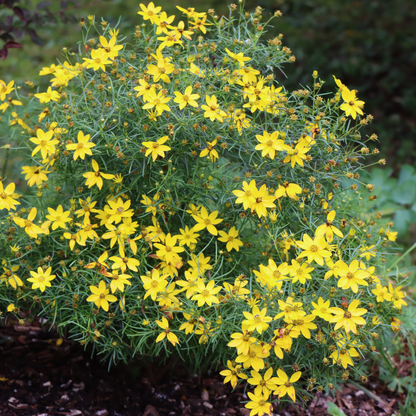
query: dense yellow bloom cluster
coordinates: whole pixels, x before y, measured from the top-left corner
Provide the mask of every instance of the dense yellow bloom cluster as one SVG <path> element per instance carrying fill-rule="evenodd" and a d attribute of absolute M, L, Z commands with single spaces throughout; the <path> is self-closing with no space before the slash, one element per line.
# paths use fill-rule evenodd
<path fill-rule="evenodd" d="M 331 99 L 320 93 L 321 82 L 309 90 L 289 92 L 277 82 L 275 68 L 293 60 L 289 48 L 282 47 L 280 37 L 263 42 L 262 9 L 224 18 L 180 7 L 185 23 L 151 3 L 139 5 L 144 24 L 136 27 L 134 46 L 123 45 L 118 31 L 91 18 L 85 28 L 85 53 L 70 55 L 63 64 L 43 68 L 39 75 L 52 75 L 47 91 L 34 94 L 38 107 L 32 117 L 9 113 L 9 129 L 19 129 L 21 148 L 30 148 L 22 172 L 29 187 L 36 187 L 36 194 L 26 199 L 15 193 L 15 183 L 0 182 L 1 240 L 5 249 L 0 278 L 0 299 L 8 299 L 7 312 L 29 307 L 66 327 L 82 343 L 92 342 L 112 360 L 134 353 L 158 354 L 175 352 L 212 365 L 219 356 L 228 367 L 220 372 L 233 387 L 244 379 L 252 390 L 248 392 L 250 415 L 271 414 L 271 402 L 288 397 L 295 402 L 300 392 L 303 401 L 316 387 L 309 380 L 313 379 L 325 386 L 347 368 L 360 374 L 359 359 L 383 329 L 398 331 L 405 293 L 386 272 L 383 260 L 397 235 L 388 227 L 382 231 L 368 210 L 357 184 L 363 156 L 359 126 L 346 123 L 347 117 L 365 117 L 355 92 L 336 80 L 339 91 Z M 3 111 L 22 104 L 10 98 L 14 84 L 0 81 L 0 97 Z M 100 30 L 98 39 L 91 37 L 90 29 Z"/>

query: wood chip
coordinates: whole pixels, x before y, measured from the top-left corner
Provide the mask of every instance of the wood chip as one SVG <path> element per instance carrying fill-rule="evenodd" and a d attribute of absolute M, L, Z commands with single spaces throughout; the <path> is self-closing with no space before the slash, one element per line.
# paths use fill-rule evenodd
<path fill-rule="evenodd" d="M 148 405 L 146 408 L 144 413 L 143 416 L 160 416 L 158 411 L 152 405 Z"/>
<path fill-rule="evenodd" d="M 213 405 L 208 402 L 204 401 L 203 404 L 203 406 L 208 407 L 206 408 L 212 409 L 213 407 Z"/>

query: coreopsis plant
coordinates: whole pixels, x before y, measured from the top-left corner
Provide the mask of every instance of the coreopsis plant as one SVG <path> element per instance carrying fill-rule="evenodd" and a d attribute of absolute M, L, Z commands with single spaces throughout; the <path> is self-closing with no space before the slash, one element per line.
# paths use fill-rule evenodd
<path fill-rule="evenodd" d="M 141 4 L 133 40 L 127 43 L 120 31 L 91 17 L 84 24 L 81 53 L 67 53 L 63 62 L 42 69 L 39 75 L 50 77 L 50 88 L 22 98 L 13 83 L 0 82 L 0 91 L 7 135 L 2 138 L 3 148 L 24 160 L 14 177 L 3 178 L 0 187 L 2 270 L 0 277 L 0 307 L 4 314 L 30 310 L 33 316 L 42 316 L 71 338 L 85 345 L 93 343 L 96 351 L 112 362 L 143 354 L 166 357 L 174 353 L 198 370 L 226 365 L 221 373 L 233 388 L 244 382 L 248 390 L 250 415 L 271 413 L 271 403 L 280 400 L 307 401 L 316 393 L 350 377 L 364 379 L 367 375 L 362 364 L 376 350 L 372 341 L 400 330 L 399 314 L 406 303 L 398 273 L 387 273 L 384 264 L 394 240 L 390 226 L 378 230 L 371 207 L 372 196 L 357 189 L 366 155 L 377 152 L 369 138 L 360 136 L 360 127 L 373 119 L 363 112 L 364 103 L 338 79 L 327 81 L 333 93 L 321 92 L 325 82 L 314 72 L 311 86 L 287 92 L 281 77 L 282 64 L 296 60 L 279 38 L 267 39 L 267 29 L 280 12 L 266 18 L 259 7 L 252 13 L 230 6 L 229 18 L 179 7 L 181 17 L 169 16 L 158 6 Z M 35 192 L 17 193 L 23 180 Z"/>

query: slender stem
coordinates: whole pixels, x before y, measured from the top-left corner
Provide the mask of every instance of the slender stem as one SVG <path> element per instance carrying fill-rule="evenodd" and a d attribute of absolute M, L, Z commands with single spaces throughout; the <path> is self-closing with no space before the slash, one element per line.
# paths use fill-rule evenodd
<path fill-rule="evenodd" d="M 370 391 L 364 387 L 355 382 L 351 380 L 348 382 L 364 392 L 365 393 L 370 397 L 375 400 L 381 404 L 385 404 L 385 401 L 381 399 L 381 398 L 374 394 Z"/>
<path fill-rule="evenodd" d="M 389 271 L 399 262 L 412 251 L 416 248 L 416 241 L 410 248 L 391 265 L 389 269 L 386 269 Z"/>
<path fill-rule="evenodd" d="M 5 157 L 5 161 L 2 169 L 1 176 L 4 180 L 5 174 L 6 176 L 6 172 L 8 161 L 8 154 L 9 148 L 7 147 L 5 147 L 6 152 Z"/>

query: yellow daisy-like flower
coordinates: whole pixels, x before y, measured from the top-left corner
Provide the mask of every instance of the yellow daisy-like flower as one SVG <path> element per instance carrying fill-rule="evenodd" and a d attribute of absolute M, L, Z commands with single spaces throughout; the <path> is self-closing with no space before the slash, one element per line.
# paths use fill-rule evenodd
<path fill-rule="evenodd" d="M 38 234 L 43 234 L 44 232 L 41 227 L 40 227 L 34 223 L 34 220 L 37 214 L 37 210 L 34 206 L 30 211 L 27 219 L 25 219 L 18 217 L 13 217 L 13 221 L 22 228 L 24 228 L 26 233 L 32 238 L 37 238 Z"/>
<path fill-rule="evenodd" d="M 157 325 L 164 330 L 164 331 L 159 334 L 156 340 L 156 344 L 157 343 L 161 341 L 166 337 L 169 342 L 174 346 L 179 343 L 179 341 L 177 337 L 174 333 L 172 333 L 169 327 L 169 323 L 167 319 L 163 316 L 161 321 L 156 320 Z"/>
<path fill-rule="evenodd" d="M 220 236 L 221 237 L 217 239 L 222 242 L 227 243 L 226 247 L 227 251 L 232 251 L 230 250 L 235 249 L 237 251 L 239 251 L 240 246 L 243 246 L 243 242 L 237 238 L 239 234 L 239 233 L 234 226 L 229 230 L 228 235 L 227 233 L 223 231 L 219 231 Z"/>
<path fill-rule="evenodd" d="M 326 249 L 328 245 L 326 241 L 323 237 L 316 237 L 313 239 L 305 233 L 303 236 L 303 241 L 296 241 L 297 245 L 303 250 L 298 256 L 298 259 L 301 258 L 307 257 L 310 264 L 313 260 L 320 265 L 323 266 L 324 262 L 324 258 L 331 257 L 331 252 Z"/>
<path fill-rule="evenodd" d="M 218 235 L 218 232 L 215 226 L 223 221 L 222 219 L 217 219 L 218 211 L 215 211 L 209 214 L 205 207 L 202 207 L 199 215 L 191 215 L 198 223 L 194 226 L 194 231 L 199 231 L 206 228 L 212 235 Z"/>
<path fill-rule="evenodd" d="M 38 288 L 43 292 L 45 291 L 46 287 L 51 287 L 51 283 L 49 282 L 55 279 L 55 275 L 51 275 L 51 272 L 52 268 L 50 267 L 45 271 L 40 267 L 39 266 L 37 272 L 31 271 L 30 272 L 30 273 L 32 277 L 27 279 L 28 281 L 32 283 L 32 289 L 36 289 Z"/>
<path fill-rule="evenodd" d="M 212 279 L 206 286 L 201 278 L 200 280 L 199 278 L 196 289 L 194 290 L 198 293 L 191 298 L 198 301 L 198 308 L 206 304 L 210 306 L 214 303 L 219 303 L 219 299 L 215 295 L 221 290 L 221 286 L 214 287 L 216 282 Z"/>
<path fill-rule="evenodd" d="M 273 394 L 278 394 L 279 398 L 283 398 L 287 393 L 291 399 L 295 402 L 296 400 L 296 394 L 295 389 L 293 385 L 296 382 L 300 379 L 302 373 L 300 371 L 296 372 L 289 378 L 285 372 L 281 368 L 277 372 L 277 376 L 270 380 L 279 386 Z"/>
<path fill-rule="evenodd" d="M 268 322 L 272 322 L 272 317 L 266 316 L 267 312 L 267 308 L 265 308 L 260 311 L 256 305 L 252 310 L 252 314 L 243 310 L 243 313 L 246 319 L 242 323 L 243 329 L 250 332 L 255 330 L 261 334 L 262 332 L 266 330 L 269 326 Z"/>
<path fill-rule="evenodd" d="M 336 322 L 334 329 L 335 331 L 340 328 L 344 328 L 347 333 L 351 330 L 354 334 L 358 333 L 357 329 L 357 325 L 365 325 L 366 321 L 361 316 L 367 313 L 367 310 L 363 308 L 358 308 L 360 300 L 356 299 L 351 302 L 346 311 L 343 309 L 335 307 L 331 309 L 335 315 L 335 316 L 331 318 L 330 322 Z"/>
<path fill-rule="evenodd" d="M 90 289 L 93 294 L 88 297 L 87 300 L 89 302 L 94 302 L 98 308 L 103 308 L 107 312 L 109 308 L 109 302 L 114 302 L 118 299 L 113 295 L 109 294 L 110 290 L 106 288 L 105 281 L 101 280 L 98 286 L 90 286 Z"/>
<path fill-rule="evenodd" d="M 54 131 L 49 131 L 45 132 L 41 129 L 37 129 L 36 133 L 37 137 L 30 138 L 30 141 L 37 145 L 32 152 L 32 156 L 33 156 L 40 151 L 43 159 L 45 159 L 56 151 L 55 145 L 59 144 L 59 140 L 53 139 Z"/>
<path fill-rule="evenodd" d="M 262 150 L 262 156 L 264 157 L 269 156 L 272 161 L 275 157 L 277 151 L 281 151 L 286 150 L 291 148 L 286 145 L 283 140 L 278 140 L 280 133 L 278 130 L 269 135 L 268 131 L 264 131 L 262 135 L 255 135 L 260 144 L 256 145 L 255 150 Z"/>
<path fill-rule="evenodd" d="M 15 183 L 11 183 L 4 188 L 2 183 L 0 180 L 0 210 L 5 209 L 9 210 L 11 209 L 16 210 L 15 206 L 20 204 L 17 200 L 13 199 L 17 197 L 14 196 L 15 192 Z"/>
<path fill-rule="evenodd" d="M 228 369 L 221 371 L 220 374 L 225 377 L 224 382 L 224 384 L 228 382 L 230 382 L 232 387 L 235 388 L 239 379 L 246 379 L 249 377 L 242 372 L 242 366 L 240 365 L 233 365 L 233 363 L 229 360 L 228 359 L 227 364 Z"/>
<path fill-rule="evenodd" d="M 84 160 L 85 159 L 85 155 L 92 155 L 92 153 L 91 148 L 97 145 L 88 141 L 92 138 L 89 134 L 85 135 L 82 131 L 79 131 L 77 138 L 78 139 L 78 143 L 74 143 L 66 145 L 66 149 L 69 150 L 75 150 L 74 156 L 73 157 L 75 161 L 79 157 Z"/>
<path fill-rule="evenodd" d="M 34 96 L 39 99 L 40 103 L 47 103 L 51 101 L 51 100 L 56 102 L 59 101 L 60 97 L 59 93 L 56 91 L 51 89 L 49 86 L 47 92 L 35 94 Z"/>
<path fill-rule="evenodd" d="M 163 144 L 170 138 L 167 136 L 163 136 L 155 142 L 149 141 L 150 142 L 145 142 L 141 143 L 147 148 L 145 155 L 146 156 L 150 155 L 151 154 L 153 161 L 154 163 L 159 155 L 161 157 L 164 158 L 165 156 L 165 151 L 168 151 L 172 149 L 168 146 Z"/>
<path fill-rule="evenodd" d="M 202 104 L 201 109 L 205 110 L 204 117 L 208 118 L 212 121 L 219 120 L 222 124 L 224 116 L 225 118 L 227 114 L 222 110 L 220 108 L 219 104 L 217 103 L 217 99 L 215 95 L 211 95 L 213 96 L 205 96 L 207 105 L 203 105 Z"/>
<path fill-rule="evenodd" d="M 151 23 L 154 24 L 158 21 L 158 14 L 161 10 L 162 9 L 160 6 L 156 7 L 155 6 L 153 2 L 150 2 L 147 6 L 147 8 L 144 4 L 140 4 L 140 7 L 142 11 L 137 12 L 137 14 L 142 15 L 143 19 L 146 20 L 150 20 Z"/>
<path fill-rule="evenodd" d="M 192 94 L 192 86 L 188 86 L 185 90 L 184 94 L 180 93 L 181 92 L 175 91 L 174 93 L 176 97 L 173 101 L 179 104 L 179 109 L 181 110 L 186 107 L 185 106 L 189 105 L 193 107 L 198 107 L 198 103 L 194 100 L 197 100 L 201 96 L 197 94 Z"/>
<path fill-rule="evenodd" d="M 92 163 L 93 172 L 88 172 L 82 175 L 88 180 L 84 183 L 90 188 L 95 185 L 101 190 L 103 185 L 103 178 L 108 180 L 113 178 L 116 177 L 112 174 L 107 174 L 100 172 L 98 163 L 97 163 L 93 158 Z"/>

